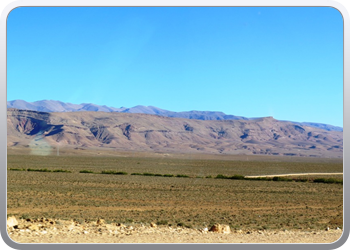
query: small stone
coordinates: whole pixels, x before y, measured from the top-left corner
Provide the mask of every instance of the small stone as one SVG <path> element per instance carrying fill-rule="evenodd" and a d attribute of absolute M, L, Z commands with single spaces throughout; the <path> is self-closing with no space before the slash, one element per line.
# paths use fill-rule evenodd
<path fill-rule="evenodd" d="M 231 231 L 229 226 L 228 225 L 214 224 L 210 229 L 209 231 L 220 233 L 229 234 Z"/>
<path fill-rule="evenodd" d="M 157 224 L 156 224 L 152 222 L 150 225 L 151 227 L 156 228 L 157 228 Z"/>
<path fill-rule="evenodd" d="M 98 225 L 100 225 L 105 224 L 105 220 L 101 219 L 98 219 L 96 223 Z"/>
<path fill-rule="evenodd" d="M 17 219 L 13 216 L 12 216 L 8 218 L 7 221 L 7 226 L 10 227 L 17 226 L 18 224 L 18 223 Z"/>
<path fill-rule="evenodd" d="M 36 225 L 33 224 L 29 226 L 28 229 L 32 230 L 33 231 L 39 231 L 39 227 Z"/>

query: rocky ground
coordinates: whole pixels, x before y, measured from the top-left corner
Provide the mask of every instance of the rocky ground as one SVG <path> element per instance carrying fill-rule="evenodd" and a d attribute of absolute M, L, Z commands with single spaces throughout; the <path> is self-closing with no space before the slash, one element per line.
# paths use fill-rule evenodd
<path fill-rule="evenodd" d="M 271 230 L 257 231 L 252 231 L 232 230 L 227 226 L 217 224 L 211 228 L 206 228 L 196 229 L 180 227 L 158 226 L 153 223 L 148 225 L 140 224 L 127 225 L 119 224 L 109 224 L 102 220 L 90 222 L 81 222 L 57 220 L 42 218 L 38 220 L 27 219 L 27 220 L 10 217 L 8 220 L 8 234 L 11 239 L 18 243 L 331 243 L 336 241 L 342 236 L 342 230 L 338 228 L 333 229 L 301 231 L 300 230 L 280 231 Z"/>

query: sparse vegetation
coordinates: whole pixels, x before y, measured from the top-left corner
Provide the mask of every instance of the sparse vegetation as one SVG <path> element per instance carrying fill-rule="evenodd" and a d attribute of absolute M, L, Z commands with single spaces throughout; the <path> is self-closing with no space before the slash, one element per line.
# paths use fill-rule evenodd
<path fill-rule="evenodd" d="M 40 172 L 53 172 L 51 170 L 45 169 L 34 169 L 28 168 L 27 171 Z"/>
<path fill-rule="evenodd" d="M 155 176 L 155 174 L 146 172 L 147 173 L 143 173 L 144 176 Z"/>
<path fill-rule="evenodd" d="M 219 179 L 234 179 L 241 180 L 245 179 L 245 177 L 241 175 L 226 176 L 221 174 L 219 174 L 214 178 Z"/>
<path fill-rule="evenodd" d="M 305 182 L 323 183 L 338 184 L 343 184 L 343 180 L 332 178 L 307 178 L 309 179 L 301 178 L 289 178 L 277 176 L 275 177 L 246 177 L 242 175 L 238 175 L 228 176 L 222 174 L 218 174 L 214 179 L 219 179 L 242 180 L 265 181 L 272 181 Z M 157 174 L 146 172 L 144 173 L 132 173 L 131 175 L 153 176 L 162 177 L 167 177 L 190 178 L 204 178 L 201 176 L 191 177 L 188 175 L 179 174 L 175 175 L 171 174 Z M 59 169 L 54 170 L 42 169 L 30 169 L 30 168 L 26 171 L 40 172 L 57 172 L 72 173 L 72 171 Z M 103 170 L 100 174 L 123 175 L 128 175 L 128 172 L 119 171 Z M 87 170 L 80 170 L 79 173 L 94 173 L 93 171 Z M 11 171 L 25 171 L 27 169 L 22 169 L 10 168 Z M 206 178 L 214 178 L 210 175 L 205 177 Z"/>
<path fill-rule="evenodd" d="M 316 178 L 318 179 L 314 179 L 313 182 L 318 183 L 334 183 L 343 184 L 343 180 L 339 180 L 332 178 Z"/>
<path fill-rule="evenodd" d="M 130 218 L 136 223 L 165 222 L 174 225 L 181 223 L 182 227 L 207 227 L 211 223 L 231 224 L 240 229 L 257 229 L 261 228 L 278 229 L 308 228 L 323 229 L 329 226 L 342 227 L 343 209 L 343 186 L 335 184 L 342 182 L 342 176 L 310 176 L 306 178 L 294 177 L 289 181 L 270 178 L 239 179 L 245 175 L 251 175 L 281 173 L 300 172 L 305 169 L 310 172 L 337 172 L 342 170 L 342 164 L 334 163 L 282 162 L 270 162 L 212 161 L 124 157 L 64 157 L 8 155 L 8 168 L 20 169 L 24 168 L 40 170 L 45 169 L 52 171 L 48 173 L 37 171 L 8 171 L 7 191 L 7 211 L 11 214 L 33 218 L 43 217 L 80 220 L 88 218 L 92 220 L 100 218 L 117 223 L 130 223 Z M 53 170 L 62 169 L 73 172 L 71 174 L 55 174 Z M 112 175 L 118 172 L 133 173 L 128 175 Z M 188 178 L 175 178 L 178 174 L 189 176 Z M 101 171 L 108 171 L 111 175 L 101 175 Z M 76 173 L 86 172 L 92 175 L 80 175 Z M 203 179 L 196 178 L 203 175 Z"/>
<path fill-rule="evenodd" d="M 67 173 L 71 173 L 71 171 L 67 170 L 58 169 L 51 171 L 54 172 L 60 172 Z"/>
<path fill-rule="evenodd" d="M 275 181 L 291 181 L 293 180 L 288 178 L 282 177 L 275 176 L 277 177 L 273 177 L 272 180 Z"/>
<path fill-rule="evenodd" d="M 189 178 L 189 176 L 188 175 L 178 174 L 177 173 L 176 177 L 181 178 Z"/>
<path fill-rule="evenodd" d="M 163 177 L 173 177 L 175 175 L 171 174 L 164 174 Z"/>
<path fill-rule="evenodd" d="M 93 171 L 87 170 L 83 170 L 79 171 L 79 173 L 95 173 Z"/>
<path fill-rule="evenodd" d="M 102 173 L 100 174 L 105 174 L 120 175 L 128 175 L 128 173 L 126 172 L 120 171 L 116 172 L 118 171 L 109 171 L 104 170 L 100 172 Z"/>

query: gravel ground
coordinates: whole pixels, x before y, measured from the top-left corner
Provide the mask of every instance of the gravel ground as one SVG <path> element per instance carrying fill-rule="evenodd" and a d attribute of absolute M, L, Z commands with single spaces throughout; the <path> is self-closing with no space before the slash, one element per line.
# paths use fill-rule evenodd
<path fill-rule="evenodd" d="M 17 225 L 8 227 L 8 234 L 13 241 L 20 243 L 331 243 L 336 241 L 342 236 L 342 229 L 332 229 L 312 231 L 302 231 L 298 230 L 282 231 L 267 230 L 261 231 L 247 231 L 237 230 L 225 233 L 212 232 L 206 228 L 200 229 L 193 229 L 180 227 L 158 226 L 154 224 L 150 225 L 134 224 L 136 225 L 111 224 L 107 224 L 102 220 L 95 222 L 84 223 L 80 224 L 73 221 L 68 221 L 52 220 L 43 218 L 37 221 L 25 220 L 19 220 Z"/>

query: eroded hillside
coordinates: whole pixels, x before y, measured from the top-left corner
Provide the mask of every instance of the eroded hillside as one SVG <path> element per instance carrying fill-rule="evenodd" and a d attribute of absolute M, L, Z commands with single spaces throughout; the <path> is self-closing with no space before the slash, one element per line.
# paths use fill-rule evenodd
<path fill-rule="evenodd" d="M 343 151 L 343 132 L 335 131 L 329 131 L 276 120 L 271 117 L 262 118 L 254 120 L 223 120 L 219 121 L 209 120 L 205 121 L 180 118 L 173 118 L 144 114 L 92 112 L 72 112 L 50 113 L 24 110 L 8 109 L 7 121 L 8 146 L 40 146 L 43 142 L 53 148 L 58 146 L 114 148 L 118 150 L 152 151 L 182 153 L 193 153 L 250 154 L 259 154 L 297 156 L 342 157 Z"/>

